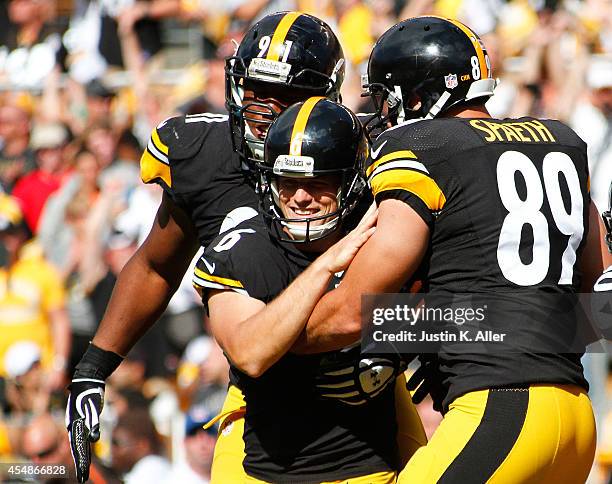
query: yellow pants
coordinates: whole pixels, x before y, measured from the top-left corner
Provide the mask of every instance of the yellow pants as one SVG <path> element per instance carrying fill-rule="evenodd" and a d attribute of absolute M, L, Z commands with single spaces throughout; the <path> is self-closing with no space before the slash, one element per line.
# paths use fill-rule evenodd
<path fill-rule="evenodd" d="M 210 484 L 224 484 L 263 483 L 265 482 L 246 475 L 242 465 L 245 456 L 243 436 L 244 428 L 244 417 L 246 406 L 243 395 L 237 387 L 230 386 L 222 411 L 215 419 L 207 424 L 209 426 L 220 420 L 221 422 L 213 459 Z M 419 416 L 411 400 L 410 395 L 406 388 L 404 374 L 397 378 L 395 391 L 398 428 L 397 438 L 399 446 L 402 465 L 412 456 L 417 449 L 427 443 L 426 436 Z M 334 482 L 345 484 L 390 484 L 396 482 L 396 472 L 380 472 L 377 473 Z"/>
<path fill-rule="evenodd" d="M 512 483 L 584 483 L 593 463 L 596 439 L 594 419 L 590 401 L 583 389 L 571 385 L 533 385 L 525 390 L 486 390 L 471 392 L 455 400 L 428 444 L 418 450 L 398 478 L 398 483 Z"/>

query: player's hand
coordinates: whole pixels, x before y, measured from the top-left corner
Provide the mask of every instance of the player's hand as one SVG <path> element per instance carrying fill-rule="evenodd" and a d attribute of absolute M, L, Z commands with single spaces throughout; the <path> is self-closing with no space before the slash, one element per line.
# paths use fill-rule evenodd
<path fill-rule="evenodd" d="M 408 380 L 406 384 L 408 390 L 413 391 L 412 398 L 413 403 L 417 404 L 422 402 L 428 394 L 433 400 L 433 409 L 440 412 L 442 411 L 442 402 L 445 392 L 439 371 L 439 362 L 436 354 L 424 354 L 417 357 L 421 365 Z"/>
<path fill-rule="evenodd" d="M 74 378 L 69 386 L 70 393 L 66 410 L 66 424 L 68 432 L 72 456 L 75 464 L 78 483 L 82 483 L 88 480 L 91 460 L 91 444 L 100 439 L 100 425 L 99 417 L 103 407 L 105 382 L 101 380 L 86 378 Z"/>
<path fill-rule="evenodd" d="M 396 378 L 405 368 L 402 358 L 396 354 L 372 355 L 361 355 L 361 347 L 357 345 L 349 349 L 344 349 L 336 352 L 332 352 L 322 357 L 315 378 L 315 386 L 318 396 L 322 398 L 336 400 L 345 404 L 358 405 L 365 403 L 380 394 L 389 384 L 394 383 Z"/>
<path fill-rule="evenodd" d="M 377 210 L 369 209 L 367 213 L 356 228 L 327 250 L 320 258 L 329 272 L 333 274 L 346 270 L 359 250 L 374 233 L 378 214 Z"/>
<path fill-rule="evenodd" d="M 91 460 L 91 443 L 96 442 L 100 437 L 100 415 L 104 402 L 105 381 L 119 365 L 123 359 L 120 355 L 100 348 L 91 343 L 77 365 L 69 388 L 70 392 L 66 410 L 66 425 L 68 432 L 72 456 L 75 464 L 78 483 L 82 483 L 88 480 Z"/>

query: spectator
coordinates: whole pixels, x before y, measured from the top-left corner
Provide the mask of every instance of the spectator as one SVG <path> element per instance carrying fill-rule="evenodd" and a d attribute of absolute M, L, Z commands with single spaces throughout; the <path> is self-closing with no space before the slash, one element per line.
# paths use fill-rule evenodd
<path fill-rule="evenodd" d="M 113 468 L 124 475 L 125 484 L 157 483 L 165 480 L 170 470 L 170 463 L 161 455 L 162 445 L 147 409 L 131 409 L 119 418 L 112 437 L 111 446 Z"/>
<path fill-rule="evenodd" d="M 24 174 L 34 169 L 35 165 L 34 153 L 29 146 L 30 140 L 30 113 L 16 102 L 7 99 L 0 107 L 0 187 L 5 191 L 10 193 L 16 181 Z"/>
<path fill-rule="evenodd" d="M 167 483 L 198 484 L 208 484 L 210 481 L 210 474 L 215 445 L 217 438 L 217 429 L 216 425 L 204 430 L 203 426 L 213 417 L 203 407 L 193 407 L 187 414 L 185 420 L 185 435 L 183 442 L 185 453 L 185 460 L 177 463 L 173 467 Z"/>
<path fill-rule="evenodd" d="M 19 180 L 16 184 L 12 194 L 20 200 L 26 223 L 33 233 L 37 232 L 40 215 L 48 197 L 59 188 L 66 171 L 63 151 L 68 142 L 68 132 L 64 125 L 57 123 L 34 124 L 30 144 L 36 155 L 37 168 Z"/>
<path fill-rule="evenodd" d="M 89 150 L 95 154 L 103 169 L 111 165 L 116 155 L 117 139 L 109 119 L 90 125 L 83 135 L 84 145 Z"/>
<path fill-rule="evenodd" d="M 34 418 L 26 428 L 23 437 L 22 448 L 23 446 L 23 454 L 35 464 L 44 465 L 63 466 L 66 470 L 68 474 L 62 479 L 58 479 L 57 475 L 41 482 L 71 482 L 74 478 L 74 468 L 71 457 L 69 444 L 64 432 L 48 413 L 44 413 Z"/>
<path fill-rule="evenodd" d="M 67 307 L 73 335 L 73 341 L 70 360 L 72 365 L 77 363 L 96 329 L 99 318 L 95 309 L 91 288 L 85 287 L 79 264 L 85 256 L 86 228 L 89 214 L 98 201 L 100 190 L 98 183 L 100 168 L 96 157 L 88 150 L 82 150 L 75 156 L 74 167 L 74 175 L 55 193 L 49 197 L 39 223 L 39 239 L 46 256 L 60 271 L 67 291 Z"/>
<path fill-rule="evenodd" d="M 227 392 L 227 386 L 229 382 L 229 365 L 222 351 L 214 339 L 208 336 L 203 335 L 194 339 L 187 345 L 177 373 L 177 384 L 182 408 L 187 408 L 194 403 L 205 408 L 208 413 L 215 415 L 220 412 Z"/>
<path fill-rule="evenodd" d="M 0 376 L 6 375 L 4 364 L 4 358 L 10 345 L 18 341 L 29 340 L 39 345 L 42 351 L 41 361 L 43 369 L 48 372 L 47 387 L 51 390 L 59 389 L 64 385 L 66 365 L 71 341 L 70 325 L 65 308 L 65 296 L 62 281 L 56 270 L 44 259 L 41 249 L 33 239 L 16 199 L 2 194 L 0 198 L 0 241 L 5 247 L 8 259 L 6 267 L 0 268 L 0 342 Z"/>
<path fill-rule="evenodd" d="M 591 182 L 591 195 L 600 212 L 607 208 L 608 200 L 608 192 L 612 179 L 612 57 L 594 57 L 589 66 L 586 79 L 588 90 L 578 104 L 570 120 L 571 125 L 587 144 Z"/>
<path fill-rule="evenodd" d="M 10 83 L 22 88 L 35 87 L 40 88 L 44 80 L 57 64 L 62 64 L 65 57 L 66 51 L 62 43 L 62 30 L 51 23 L 55 15 L 55 3 L 51 0 L 10 0 L 8 6 L 9 29 L 0 33 L 0 78 L 4 77 Z"/>
<path fill-rule="evenodd" d="M 91 126 L 108 121 L 111 117 L 111 108 L 114 97 L 114 93 L 99 79 L 93 79 L 85 85 L 86 102 L 87 126 Z"/>
<path fill-rule="evenodd" d="M 50 401 L 50 393 L 45 381 L 46 375 L 40 364 L 41 350 L 38 344 L 29 340 L 22 340 L 12 344 L 7 350 L 4 356 L 4 364 L 6 380 L 6 401 L 9 412 L 13 420 L 18 422 L 29 419 L 33 415 L 44 413 L 48 409 Z"/>
<path fill-rule="evenodd" d="M 39 482 L 68 483 L 74 483 L 76 477 L 70 451 L 69 443 L 66 438 L 64 429 L 60 422 L 56 422 L 49 413 L 44 413 L 34 418 L 25 429 L 23 437 L 23 454 L 35 464 L 41 465 L 62 466 L 66 469 L 66 474 L 62 477 L 56 475 L 45 480 L 43 475 L 37 477 Z M 111 482 L 118 482 L 117 478 L 94 457 L 90 470 L 90 483 L 95 484 L 103 484 Z"/>

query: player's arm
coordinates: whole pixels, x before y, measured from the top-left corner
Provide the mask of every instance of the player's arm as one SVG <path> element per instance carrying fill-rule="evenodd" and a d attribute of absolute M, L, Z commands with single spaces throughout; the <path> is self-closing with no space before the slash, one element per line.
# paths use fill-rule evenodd
<path fill-rule="evenodd" d="M 376 216 L 374 215 L 320 256 L 277 297 L 267 305 L 261 301 L 229 290 L 211 291 L 208 301 L 210 323 L 213 334 L 228 357 L 236 367 L 250 376 L 257 377 L 261 375 L 284 355 L 292 346 L 302 331 L 315 305 L 327 289 L 335 273 L 345 270 L 359 249 L 373 233 Z"/>
<path fill-rule="evenodd" d="M 197 239 L 192 223 L 184 212 L 172 202 L 171 198 L 164 194 L 152 228 L 148 236 L 128 262 L 119 275 L 106 311 L 92 342 L 100 348 L 124 356 L 165 310 L 170 299 L 178 287 L 198 247 Z"/>
<path fill-rule="evenodd" d="M 407 204 L 397 199 L 385 199 L 380 203 L 377 227 L 374 234 L 358 253 L 346 272 L 340 285 L 321 299 L 312 312 L 305 330 L 291 350 L 298 353 L 314 353 L 338 349 L 359 340 L 361 335 L 361 294 L 396 293 L 417 269 L 426 251 L 429 240 L 429 228 L 422 218 Z"/>
<path fill-rule="evenodd" d="M 105 381 L 121 363 L 122 357 L 157 319 L 165 309 L 172 295 L 176 290 L 197 248 L 195 233 L 187 216 L 164 194 L 152 228 L 147 238 L 120 273 L 105 314 L 96 335 L 78 364 L 72 379 L 66 413 L 66 422 L 78 483 L 88 480 L 91 455 L 90 443 L 99 440 L 99 415 L 102 409 L 104 398 Z"/>

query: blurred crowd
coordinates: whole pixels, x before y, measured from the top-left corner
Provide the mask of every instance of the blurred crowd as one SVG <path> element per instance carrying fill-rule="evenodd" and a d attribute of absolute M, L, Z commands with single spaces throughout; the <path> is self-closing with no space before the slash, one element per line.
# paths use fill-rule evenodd
<path fill-rule="evenodd" d="M 612 0 L 223 0 L 0 0 L 0 335 L 0 462 L 72 463 L 63 422 L 68 379 L 100 322 L 119 271 L 146 237 L 162 195 L 160 187 L 140 183 L 139 158 L 152 128 L 170 115 L 224 111 L 224 57 L 231 55 L 243 32 L 258 18 L 277 10 L 300 10 L 325 19 L 339 35 L 347 60 L 347 76 L 342 90 L 344 103 L 357 112 L 370 110 L 369 100 L 361 97 L 361 80 L 374 41 L 400 19 L 429 13 L 458 19 L 476 31 L 484 41 L 499 85 L 487 106 L 494 117 L 534 116 L 564 120 L 588 143 L 592 197 L 603 212 L 612 176 Z M 191 285 L 189 272 L 159 323 L 139 342 L 108 382 L 101 439 L 96 445 L 92 482 L 207 482 L 217 428 L 202 429 L 202 424 L 221 411 L 229 370 L 221 350 L 207 333 L 205 313 Z M 584 357 L 599 425 L 597 467 L 592 482 L 605 482 L 612 466 L 612 418 L 605 385 L 612 385 L 607 354 Z M 440 419 L 427 403 L 419 407 L 429 435 Z"/>

